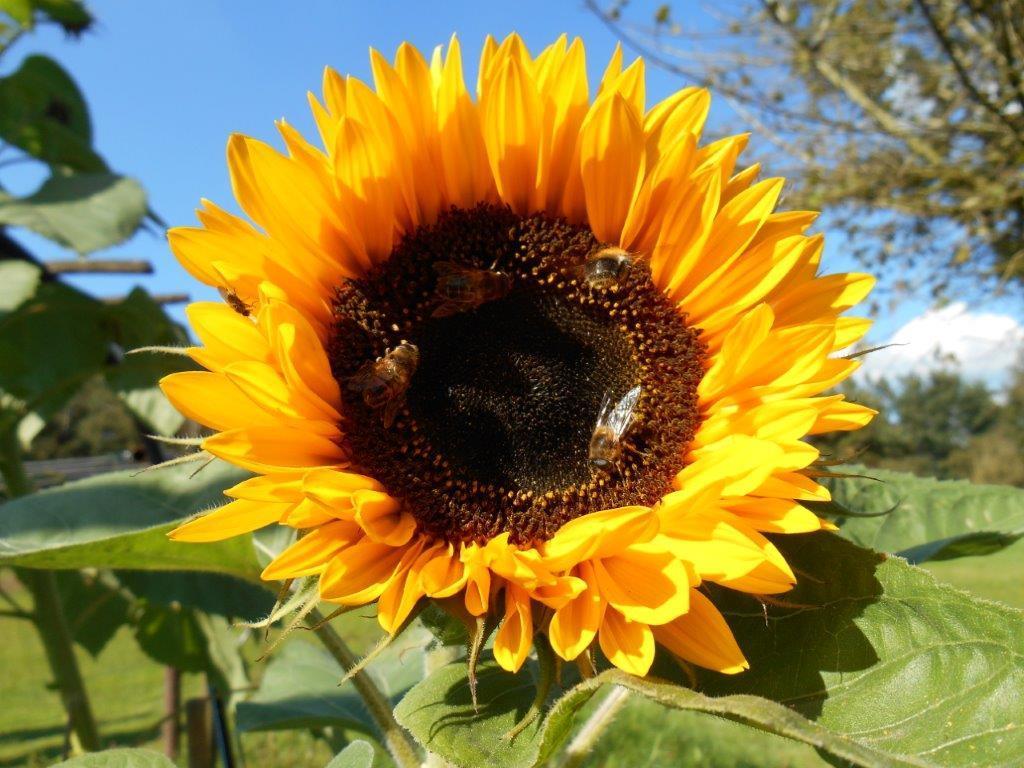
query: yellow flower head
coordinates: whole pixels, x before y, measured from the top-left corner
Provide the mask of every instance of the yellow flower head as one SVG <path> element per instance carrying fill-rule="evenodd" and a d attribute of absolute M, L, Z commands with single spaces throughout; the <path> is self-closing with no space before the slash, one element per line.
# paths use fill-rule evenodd
<path fill-rule="evenodd" d="M 862 427 L 874 412 L 823 392 L 848 377 L 858 364 L 834 354 L 864 336 L 868 321 L 839 316 L 868 293 L 873 279 L 857 274 L 817 276 L 823 238 L 805 235 L 814 213 L 773 213 L 783 180 L 757 180 L 759 166 L 737 167 L 746 135 L 699 145 L 711 96 L 690 87 L 647 109 L 641 59 L 625 68 L 617 50 L 591 100 L 582 41 L 561 38 L 534 58 L 515 35 L 485 42 L 474 99 L 465 86 L 458 40 L 428 61 L 404 44 L 392 63 L 372 52 L 374 87 L 326 70 L 322 100 L 309 96 L 321 140 L 316 147 L 281 121 L 286 154 L 245 136 L 232 136 L 227 149 L 233 190 L 247 221 L 204 201 L 200 227 L 171 230 L 173 252 L 196 278 L 220 289 L 227 302 L 192 304 L 188 316 L 202 344 L 189 352 L 207 371 L 173 374 L 161 386 L 181 412 L 216 431 L 202 442 L 205 451 L 257 474 L 226 492 L 233 502 L 174 531 L 183 542 L 220 540 L 274 523 L 296 528 L 302 535 L 263 572 L 266 579 L 317 576 L 321 598 L 344 606 L 376 602 L 380 625 L 396 633 L 425 598 L 457 600 L 469 615 L 501 618 L 493 653 L 505 669 L 518 670 L 536 641 L 569 661 L 598 647 L 612 665 L 646 675 L 658 644 L 681 659 L 730 674 L 746 668 L 744 656 L 701 586 L 707 581 L 756 595 L 785 592 L 796 578 L 766 534 L 799 533 L 827 526 L 799 502 L 829 498 L 809 470 L 819 453 L 804 440 L 811 434 Z"/>

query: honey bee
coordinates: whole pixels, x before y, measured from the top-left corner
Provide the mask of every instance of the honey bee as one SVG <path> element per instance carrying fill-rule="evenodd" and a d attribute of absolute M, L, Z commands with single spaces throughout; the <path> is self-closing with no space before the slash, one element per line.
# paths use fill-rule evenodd
<path fill-rule="evenodd" d="M 592 467 L 599 470 L 608 470 L 618 466 L 623 450 L 623 437 L 633 422 L 635 408 L 641 395 L 641 387 L 637 385 L 631 389 L 619 400 L 613 404 L 610 394 L 606 394 L 594 429 L 590 441 L 588 453 L 589 462 Z"/>
<path fill-rule="evenodd" d="M 494 269 L 494 265 L 489 269 L 473 268 L 447 261 L 437 261 L 433 266 L 438 275 L 435 291 L 435 296 L 440 302 L 432 313 L 433 317 L 439 318 L 473 310 L 485 303 L 504 297 L 511 289 L 511 278 L 507 273 Z"/>
<path fill-rule="evenodd" d="M 226 287 L 219 287 L 218 291 L 227 304 L 236 312 L 244 317 L 248 317 L 251 313 L 251 307 L 242 300 L 234 290 Z"/>
<path fill-rule="evenodd" d="M 384 427 L 390 427 L 393 423 L 398 410 L 403 401 L 419 362 L 419 348 L 404 340 L 400 345 L 374 361 L 368 361 L 345 383 L 348 390 L 361 393 L 364 404 L 373 410 L 382 409 Z"/>
<path fill-rule="evenodd" d="M 591 253 L 578 271 L 582 273 L 583 278 L 592 289 L 601 290 L 607 289 L 622 282 L 636 262 L 636 257 L 625 250 L 614 246 L 605 246 Z"/>

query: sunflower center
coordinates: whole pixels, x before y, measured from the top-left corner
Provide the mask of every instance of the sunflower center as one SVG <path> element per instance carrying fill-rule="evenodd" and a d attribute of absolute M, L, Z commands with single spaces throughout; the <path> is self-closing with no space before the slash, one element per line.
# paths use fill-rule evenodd
<path fill-rule="evenodd" d="M 329 355 L 346 402 L 344 430 L 355 468 L 380 480 L 391 494 L 403 499 L 425 533 L 450 541 L 483 541 L 505 531 L 517 545 L 546 539 L 571 518 L 624 504 L 654 504 L 671 486 L 699 423 L 696 389 L 704 370 L 705 349 L 676 307 L 653 285 L 646 265 L 621 253 L 604 251 L 588 229 L 538 215 L 522 218 L 503 208 L 482 205 L 470 210 L 452 209 L 430 227 L 422 227 L 404 238 L 386 262 L 338 289 Z"/>

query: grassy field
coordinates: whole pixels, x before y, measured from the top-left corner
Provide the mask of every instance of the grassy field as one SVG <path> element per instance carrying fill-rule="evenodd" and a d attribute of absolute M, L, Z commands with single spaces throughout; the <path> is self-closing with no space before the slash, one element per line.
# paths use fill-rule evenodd
<path fill-rule="evenodd" d="M 710 745 L 715 745 L 715 768 L 753 768 L 770 764 L 774 768 L 816 768 L 826 765 L 811 748 L 777 737 L 757 733 L 728 722 L 691 713 L 668 711 L 650 702 L 632 699 L 621 713 L 617 728 L 601 738 L 587 766 L 709 766 Z M 60 756 L 64 737 L 64 716 L 57 693 L 43 686 L 49 675 L 35 631 L 27 622 L 0 616 L 0 702 L 0 766 L 27 766 L 34 768 L 50 765 Z M 108 745 L 160 747 L 159 733 L 162 714 L 163 669 L 142 654 L 129 631 L 123 628 L 95 660 L 80 652 L 83 674 Z M 1024 540 L 984 559 L 968 558 L 932 564 L 928 567 L 938 578 L 981 596 L 1024 608 Z M 332 756 L 329 746 L 304 731 L 244 735 L 241 744 L 247 764 L 264 768 L 322 768 Z M 184 675 L 182 699 L 202 694 L 202 681 L 197 675 Z M 653 744 L 650 738 L 652 732 L 659 734 Z"/>

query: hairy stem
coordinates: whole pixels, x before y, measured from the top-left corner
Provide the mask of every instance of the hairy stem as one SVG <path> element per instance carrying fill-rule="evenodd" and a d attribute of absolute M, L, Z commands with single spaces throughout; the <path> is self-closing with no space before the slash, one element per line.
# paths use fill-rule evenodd
<path fill-rule="evenodd" d="M 386 747 L 399 768 L 419 768 L 421 761 L 417 748 L 409 735 L 394 718 L 390 702 L 364 670 L 353 675 L 351 680 L 379 729 Z M 324 617 L 317 608 L 309 613 L 312 630 L 344 670 L 348 671 L 358 663 L 359 658 L 349 647 L 328 622 L 323 621 Z"/>
<path fill-rule="evenodd" d="M 616 686 L 597 707 L 578 732 L 564 752 L 560 768 L 579 768 L 583 763 L 602 733 L 625 703 L 629 695 L 629 691 L 621 686 Z"/>
<path fill-rule="evenodd" d="M 68 718 L 70 727 L 79 748 L 85 751 L 95 751 L 101 748 L 99 733 L 74 651 L 71 635 L 60 600 L 54 572 L 43 570 L 17 569 L 18 578 L 32 594 L 34 603 L 32 618 L 41 640 Z M 16 435 L 9 429 L 0 438 L 0 467 L 6 486 L 8 497 L 13 498 L 31 493 L 32 485 L 24 470 Z"/>

